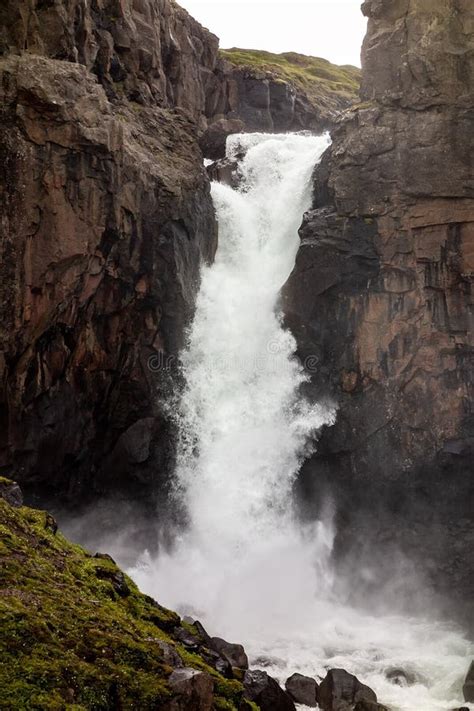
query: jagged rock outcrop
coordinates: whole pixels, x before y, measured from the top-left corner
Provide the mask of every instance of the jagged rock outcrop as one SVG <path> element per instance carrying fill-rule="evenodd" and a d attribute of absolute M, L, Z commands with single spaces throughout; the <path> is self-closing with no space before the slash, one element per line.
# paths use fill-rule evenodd
<path fill-rule="evenodd" d="M 173 0 L 62 0 L 58 2 L 33 0 L 5 0 L 0 9 L 0 53 L 25 52 L 84 65 L 91 72 L 95 74 L 111 99 L 127 99 L 143 105 L 158 105 L 168 108 L 181 107 L 198 121 L 205 113 L 207 82 L 213 82 L 218 53 L 218 38 L 205 29 Z"/>
<path fill-rule="evenodd" d="M 194 120 L 203 109 L 203 82 L 208 56 L 215 56 L 218 41 L 174 4 L 164 0 L 158 3 L 6 3 L 0 11 L 3 56 L 0 60 L 0 141 L 3 198 L 1 212 L 2 237 L 0 262 L 1 346 L 0 360 L 1 394 L 0 467 L 25 484 L 66 496 L 140 486 L 136 493 L 146 498 L 153 487 L 158 489 L 173 452 L 162 411 L 164 389 L 194 306 L 201 263 L 212 261 L 216 245 L 216 224 Z M 143 35 L 143 16 L 148 18 L 149 34 Z M 110 52 L 105 57 L 101 41 L 107 41 Z M 124 76 L 113 75 L 119 65 Z"/>
<path fill-rule="evenodd" d="M 314 208 L 305 216 L 296 266 L 284 292 L 287 320 L 298 339 L 301 358 L 319 362 L 312 370 L 312 392 L 338 400 L 338 422 L 323 434 L 317 453 L 305 466 L 301 483 L 305 490 L 328 487 L 335 494 L 346 523 L 347 545 L 356 539 L 355 519 L 365 530 L 364 537 L 377 540 L 380 530 L 396 522 L 391 533 L 410 552 L 416 541 L 426 564 L 451 590 L 465 595 L 473 580 L 468 553 L 472 504 L 474 330 L 472 289 L 474 274 L 474 186 L 472 161 L 474 134 L 474 8 L 465 0 L 369 0 L 362 7 L 370 22 L 363 48 L 362 104 L 345 114 L 333 133 L 333 143 L 316 172 Z"/>

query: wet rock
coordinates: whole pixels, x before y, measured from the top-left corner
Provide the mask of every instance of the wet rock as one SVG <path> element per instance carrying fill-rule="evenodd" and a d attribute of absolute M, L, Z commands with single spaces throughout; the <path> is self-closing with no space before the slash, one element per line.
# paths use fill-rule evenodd
<path fill-rule="evenodd" d="M 23 494 L 19 485 L 15 482 L 5 478 L 0 477 L 0 497 L 4 499 L 9 505 L 16 508 L 20 508 L 23 504 Z"/>
<path fill-rule="evenodd" d="M 416 683 L 417 679 L 415 674 L 400 668 L 390 668 L 385 671 L 385 675 L 387 679 L 392 683 L 399 686 L 410 686 Z"/>
<path fill-rule="evenodd" d="M 194 633 L 185 628 L 179 627 L 174 630 L 174 634 L 175 638 L 185 646 L 189 650 L 193 651 L 198 649 L 202 643 L 202 641 L 197 633 Z"/>
<path fill-rule="evenodd" d="M 363 684 L 353 675 L 342 669 L 333 669 L 328 671 L 327 675 L 320 685 L 318 695 L 318 703 L 324 711 L 350 711 L 356 703 L 364 701 L 377 703 L 377 696 L 369 687 Z"/>
<path fill-rule="evenodd" d="M 191 668 L 175 669 L 168 680 L 170 687 L 179 700 L 179 708 L 188 711 L 210 711 L 213 707 L 213 696 L 214 682 L 209 674 Z"/>
<path fill-rule="evenodd" d="M 256 670 L 247 670 L 244 676 L 244 685 L 246 698 L 254 702 L 260 707 L 261 711 L 295 711 L 296 707 L 290 696 L 281 688 L 279 684 L 264 671 Z"/>
<path fill-rule="evenodd" d="M 472 661 L 469 669 L 463 686 L 463 690 L 464 700 L 468 702 L 474 703 L 474 661 Z"/>
<path fill-rule="evenodd" d="M 207 172 L 211 181 L 216 181 L 230 186 L 234 188 L 238 186 L 239 179 L 237 171 L 238 163 L 224 158 L 213 163 L 207 167 Z"/>
<path fill-rule="evenodd" d="M 225 659 L 229 662 L 232 667 L 243 669 L 248 669 L 248 658 L 243 646 L 239 644 L 233 644 L 214 636 L 210 641 L 211 648 L 220 654 Z"/>
<path fill-rule="evenodd" d="M 200 621 L 196 620 L 193 622 L 193 626 L 197 634 L 204 644 L 209 646 L 211 638 L 204 627 Z"/>
<path fill-rule="evenodd" d="M 295 702 L 296 703 L 303 704 L 310 707 L 316 707 L 318 699 L 318 684 L 314 679 L 297 673 L 295 673 L 286 680 L 285 687 L 286 691 Z"/>
<path fill-rule="evenodd" d="M 211 649 L 204 647 L 200 647 L 199 652 L 208 665 L 210 666 L 227 678 L 234 678 L 234 672 L 232 667 L 228 660 L 223 657 L 217 652 Z"/>
<path fill-rule="evenodd" d="M 229 135 L 237 133 L 241 133 L 244 129 L 244 122 L 239 119 L 220 119 L 211 124 L 200 138 L 200 145 L 204 155 L 210 159 L 216 161 L 225 157 L 226 151 L 226 142 Z"/>

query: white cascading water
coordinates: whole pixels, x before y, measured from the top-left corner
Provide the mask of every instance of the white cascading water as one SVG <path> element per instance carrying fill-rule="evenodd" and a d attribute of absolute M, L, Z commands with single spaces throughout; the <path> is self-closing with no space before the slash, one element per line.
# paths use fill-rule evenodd
<path fill-rule="evenodd" d="M 327 668 L 344 667 L 377 691 L 380 701 L 403 711 L 443 711 L 462 705 L 461 686 L 473 649 L 457 630 L 436 623 L 400 617 L 372 617 L 337 602 L 337 584 L 330 565 L 333 536 L 330 505 L 325 520 L 311 526 L 299 523 L 292 504 L 292 487 L 303 459 L 310 453 L 321 425 L 333 423 L 336 413 L 328 407 L 307 402 L 298 394 L 306 375 L 294 357 L 296 345 L 293 336 L 283 327 L 276 308 L 280 289 L 291 272 L 299 242 L 298 229 L 303 214 L 310 204 L 311 172 L 330 141 L 325 136 L 249 134 L 228 139 L 228 158 L 235 159 L 245 153 L 239 164 L 240 181 L 238 190 L 214 182 L 212 192 L 219 224 L 219 247 L 214 265 L 203 270 L 196 314 L 181 362 L 186 384 L 178 409 L 181 438 L 174 492 L 187 515 L 187 527 L 178 536 L 172 552 L 162 552 L 156 561 L 145 555 L 132 574 L 139 585 L 166 605 L 199 618 L 211 633 L 244 643 L 251 659 L 268 656 L 268 672 L 282 680 L 294 672 L 323 677 Z M 392 668 L 405 669 L 416 676 L 416 684 L 398 687 L 386 679 L 385 672 Z"/>

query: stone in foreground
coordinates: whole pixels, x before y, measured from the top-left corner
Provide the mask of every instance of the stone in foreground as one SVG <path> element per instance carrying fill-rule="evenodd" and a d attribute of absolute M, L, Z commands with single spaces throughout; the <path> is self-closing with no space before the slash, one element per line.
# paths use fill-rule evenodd
<path fill-rule="evenodd" d="M 211 711 L 213 704 L 213 695 L 214 683 L 211 676 L 207 673 L 191 668 L 184 668 L 173 671 L 169 679 L 169 684 L 171 688 L 179 697 L 179 706 L 176 708 L 184 708 L 188 711 Z M 184 701 L 184 706 L 180 703 Z"/>
<path fill-rule="evenodd" d="M 278 683 L 265 672 L 258 670 L 250 670 L 245 673 L 244 680 L 245 696 L 247 699 L 256 703 L 262 711 L 296 711 L 295 704 L 288 694 L 280 687 Z"/>
<path fill-rule="evenodd" d="M 377 697 L 374 691 L 367 686 L 363 684 L 353 675 L 342 669 L 333 669 L 328 671 L 326 678 L 321 683 L 319 688 L 318 701 L 321 708 L 325 711 L 350 711 L 359 702 L 371 702 L 377 704 Z M 363 711 L 363 707 L 359 707 L 359 711 Z"/>
<path fill-rule="evenodd" d="M 231 667 L 239 669 L 248 669 L 248 658 L 244 648 L 241 644 L 233 644 L 228 642 L 223 639 L 217 637 L 213 637 L 210 642 L 211 648 L 227 661 L 228 661 Z"/>
<path fill-rule="evenodd" d="M 295 673 L 287 679 L 285 686 L 286 691 L 295 702 L 296 703 L 303 704 L 310 707 L 316 707 L 318 699 L 318 684 L 314 679 L 297 673 Z"/>

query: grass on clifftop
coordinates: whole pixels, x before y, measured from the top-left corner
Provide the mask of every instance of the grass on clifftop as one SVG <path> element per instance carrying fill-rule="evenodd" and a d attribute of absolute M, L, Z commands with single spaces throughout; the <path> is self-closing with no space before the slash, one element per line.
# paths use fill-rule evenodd
<path fill-rule="evenodd" d="M 336 93 L 344 95 L 348 98 L 357 98 L 360 84 L 361 71 L 357 67 L 349 65 L 337 66 L 322 58 L 307 56 L 291 52 L 279 54 L 275 54 L 265 51 L 234 48 L 220 51 L 222 57 L 236 66 L 245 67 L 271 74 L 276 78 L 292 83 L 305 92 L 309 99 L 318 99 L 322 93 Z"/>
<path fill-rule="evenodd" d="M 205 670 L 215 678 L 215 709 L 235 711 L 240 704 L 243 688 L 239 681 L 226 679 L 208 666 L 198 654 L 191 654 L 173 638 L 173 630 L 181 625 L 179 617 L 140 592 L 133 582 L 107 557 L 96 558 L 55 531 L 54 521 L 47 513 L 23 507 L 13 508 L 0 498 L 0 708 L 6 710 L 69 711 L 152 711 L 165 707 L 172 696 L 167 680 L 173 669 L 165 663 L 159 641 L 173 645 L 185 665 Z M 248 710 L 257 707 L 249 703 Z"/>

